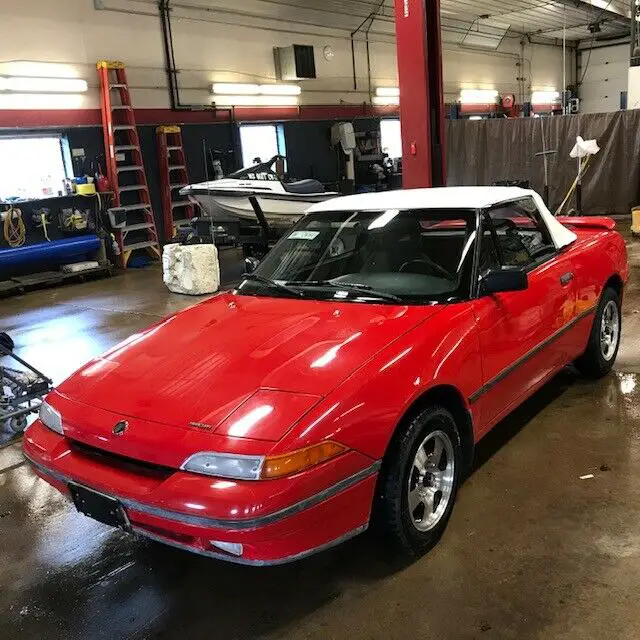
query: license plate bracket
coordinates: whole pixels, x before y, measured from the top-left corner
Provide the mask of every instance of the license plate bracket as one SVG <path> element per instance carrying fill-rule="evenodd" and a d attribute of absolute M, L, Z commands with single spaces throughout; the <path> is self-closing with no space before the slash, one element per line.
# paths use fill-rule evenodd
<path fill-rule="evenodd" d="M 106 525 L 122 529 L 126 531 L 130 531 L 130 524 L 125 511 L 120 502 L 116 499 L 78 484 L 73 483 L 69 483 L 68 486 L 72 499 L 77 510 L 85 515 Z"/>

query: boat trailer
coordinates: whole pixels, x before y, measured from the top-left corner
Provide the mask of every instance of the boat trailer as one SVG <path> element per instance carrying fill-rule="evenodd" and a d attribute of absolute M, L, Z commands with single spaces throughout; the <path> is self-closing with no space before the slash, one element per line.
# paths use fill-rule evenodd
<path fill-rule="evenodd" d="M 23 432 L 27 425 L 27 417 L 31 414 L 38 412 L 44 396 L 52 390 L 52 380 L 47 377 L 31 365 L 12 352 L 12 343 L 6 334 L 1 334 L 0 347 L 0 444 Z"/>

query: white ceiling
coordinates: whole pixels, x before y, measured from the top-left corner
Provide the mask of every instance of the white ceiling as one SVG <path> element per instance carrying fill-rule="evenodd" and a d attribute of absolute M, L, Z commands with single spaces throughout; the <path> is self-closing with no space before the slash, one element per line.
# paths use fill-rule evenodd
<path fill-rule="evenodd" d="M 537 38 L 562 39 L 565 26 L 567 40 L 586 40 L 628 35 L 630 25 L 629 2 L 622 0 L 441 0 L 442 27 L 445 40 L 462 42 L 469 29 L 479 34 L 496 35 L 496 28 L 490 25 L 497 23 L 508 25 L 510 33 L 528 34 Z M 339 16 L 345 28 L 354 29 L 373 12 L 377 12 L 376 20 L 371 28 L 372 32 L 387 33 L 393 30 L 394 0 L 258 0 L 272 5 L 289 6 L 297 10 L 312 11 L 317 15 L 326 14 L 334 19 Z M 598 23 L 600 32 L 593 34 L 589 31 L 589 24 Z"/>

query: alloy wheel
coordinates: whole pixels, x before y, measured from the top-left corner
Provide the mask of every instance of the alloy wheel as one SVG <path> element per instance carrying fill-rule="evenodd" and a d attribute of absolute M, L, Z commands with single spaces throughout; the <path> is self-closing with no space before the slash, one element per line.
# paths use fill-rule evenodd
<path fill-rule="evenodd" d="M 453 492 L 455 476 L 455 463 L 454 448 L 450 438 L 445 432 L 438 430 L 430 433 L 423 441 L 417 450 L 409 476 L 408 485 L 408 508 L 412 522 L 416 529 L 423 532 L 433 529 L 441 519 L 445 513 Z"/>
<path fill-rule="evenodd" d="M 600 335 L 600 343 L 602 356 L 606 361 L 610 361 L 613 357 L 616 351 L 618 345 L 620 330 L 620 322 L 618 306 L 614 300 L 610 300 L 606 305 L 603 311 L 601 322 Z"/>

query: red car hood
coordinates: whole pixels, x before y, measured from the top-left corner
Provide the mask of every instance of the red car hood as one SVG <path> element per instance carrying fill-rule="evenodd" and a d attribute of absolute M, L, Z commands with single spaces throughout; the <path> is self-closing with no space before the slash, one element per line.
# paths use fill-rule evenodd
<path fill-rule="evenodd" d="M 439 306 L 403 306 L 240 296 L 222 294 L 175 315 L 136 335 L 86 365 L 61 385 L 57 391 L 72 400 L 127 416 L 178 426 L 200 423 L 214 428 L 261 388 L 319 397 L 327 394 L 382 349 L 418 324 L 437 313 Z"/>

